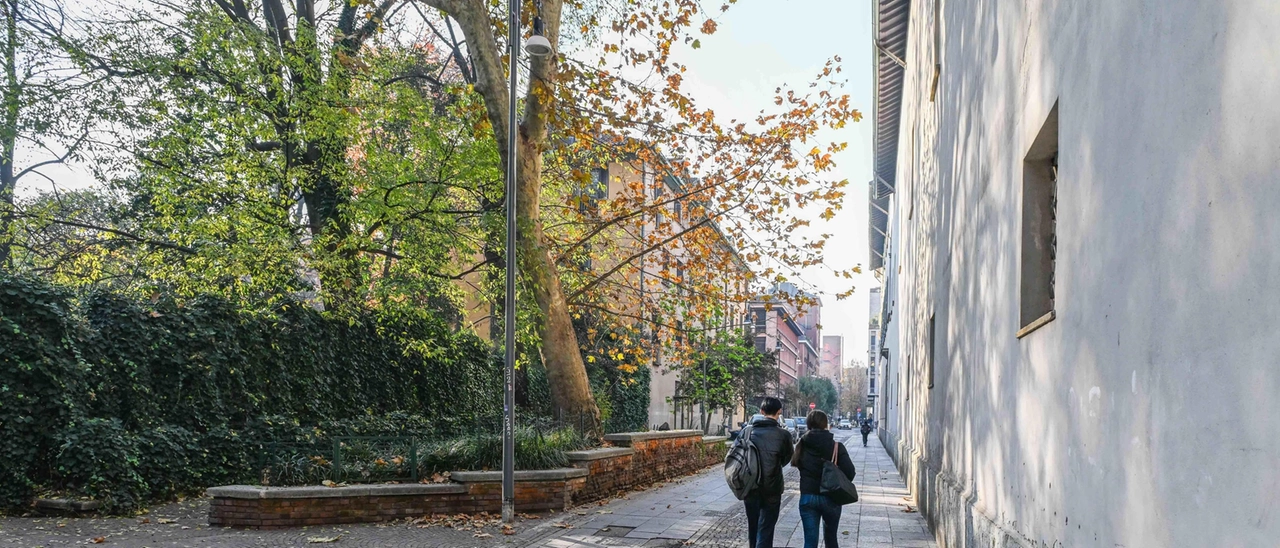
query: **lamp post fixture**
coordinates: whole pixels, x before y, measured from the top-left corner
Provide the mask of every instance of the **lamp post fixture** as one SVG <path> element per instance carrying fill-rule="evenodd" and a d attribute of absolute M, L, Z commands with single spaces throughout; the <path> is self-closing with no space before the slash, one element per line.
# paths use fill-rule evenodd
<path fill-rule="evenodd" d="M 517 231 L 517 205 L 518 111 L 518 74 L 520 47 L 520 0 L 508 0 L 509 14 L 509 89 L 506 182 L 506 274 L 504 316 L 504 330 L 505 340 L 502 477 L 502 519 L 504 523 L 513 523 L 515 519 L 514 463 L 515 459 L 514 420 L 515 393 L 514 384 L 516 354 L 515 350 L 516 310 L 516 281 L 518 274 Z M 530 55 L 538 57 L 549 55 L 553 50 L 549 40 L 542 35 L 542 22 L 540 15 L 534 17 L 534 33 L 525 48 Z M 534 4 L 540 6 L 540 0 Z"/>

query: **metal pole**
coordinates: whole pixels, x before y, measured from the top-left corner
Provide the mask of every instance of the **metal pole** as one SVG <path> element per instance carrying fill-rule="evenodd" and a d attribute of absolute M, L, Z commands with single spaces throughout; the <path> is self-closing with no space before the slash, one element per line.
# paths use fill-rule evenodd
<path fill-rule="evenodd" d="M 519 20 L 520 0 L 508 0 L 509 12 L 509 88 L 506 190 L 507 228 L 506 243 L 505 327 L 504 402 L 503 439 L 502 519 L 504 523 L 514 523 L 515 509 L 514 463 L 515 457 L 514 422 L 514 396 L 516 309 L 516 281 L 518 272 L 517 233 L 517 166 L 518 150 L 517 115 L 517 83 L 520 46 Z"/>

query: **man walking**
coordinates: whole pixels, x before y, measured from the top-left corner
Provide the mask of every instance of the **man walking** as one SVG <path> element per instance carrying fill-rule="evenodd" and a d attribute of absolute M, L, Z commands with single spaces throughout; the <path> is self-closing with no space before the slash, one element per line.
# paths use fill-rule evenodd
<path fill-rule="evenodd" d="M 760 474 L 758 487 L 744 498 L 748 524 L 748 538 L 750 548 L 773 548 L 773 537 L 781 506 L 781 499 L 784 489 L 783 466 L 791 461 L 793 450 L 790 433 L 780 426 L 781 402 L 777 398 L 765 397 L 760 408 L 762 416 L 751 423 L 750 441 L 757 448 L 760 459 Z"/>
<path fill-rule="evenodd" d="M 872 432 L 873 428 L 871 420 L 867 418 L 863 423 L 861 427 L 862 441 L 864 447 L 867 447 L 869 434 Z"/>

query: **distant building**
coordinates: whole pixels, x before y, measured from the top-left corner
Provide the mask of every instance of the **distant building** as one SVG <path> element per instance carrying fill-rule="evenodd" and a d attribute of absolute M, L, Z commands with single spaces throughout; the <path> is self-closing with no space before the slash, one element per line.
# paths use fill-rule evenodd
<path fill-rule="evenodd" d="M 748 314 L 755 343 L 756 350 L 763 353 L 775 353 L 779 369 L 779 388 L 792 384 L 804 374 L 805 364 L 808 357 L 810 347 L 804 339 L 804 331 L 796 321 L 794 309 L 791 304 L 784 302 L 751 301 L 748 305 Z"/>
<path fill-rule="evenodd" d="M 835 382 L 839 380 L 842 367 L 844 365 L 843 352 L 843 336 L 837 335 L 827 335 L 822 338 L 821 357 L 817 375 L 823 377 L 830 379 Z"/>

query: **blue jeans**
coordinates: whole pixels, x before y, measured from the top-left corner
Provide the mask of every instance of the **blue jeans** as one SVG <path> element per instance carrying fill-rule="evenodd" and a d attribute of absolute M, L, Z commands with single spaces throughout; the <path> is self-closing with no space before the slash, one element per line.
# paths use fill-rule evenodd
<path fill-rule="evenodd" d="M 799 509 L 804 532 L 804 548 L 818 548 L 819 525 L 821 524 L 825 541 L 825 548 L 838 548 L 838 530 L 842 507 L 832 502 L 825 495 L 811 494 L 802 494 L 800 498 Z"/>
<path fill-rule="evenodd" d="M 763 497 L 753 494 L 747 496 L 744 500 L 748 523 L 748 538 L 750 548 L 773 548 L 773 540 L 776 524 L 781 510 L 781 495 L 767 496 Z"/>

